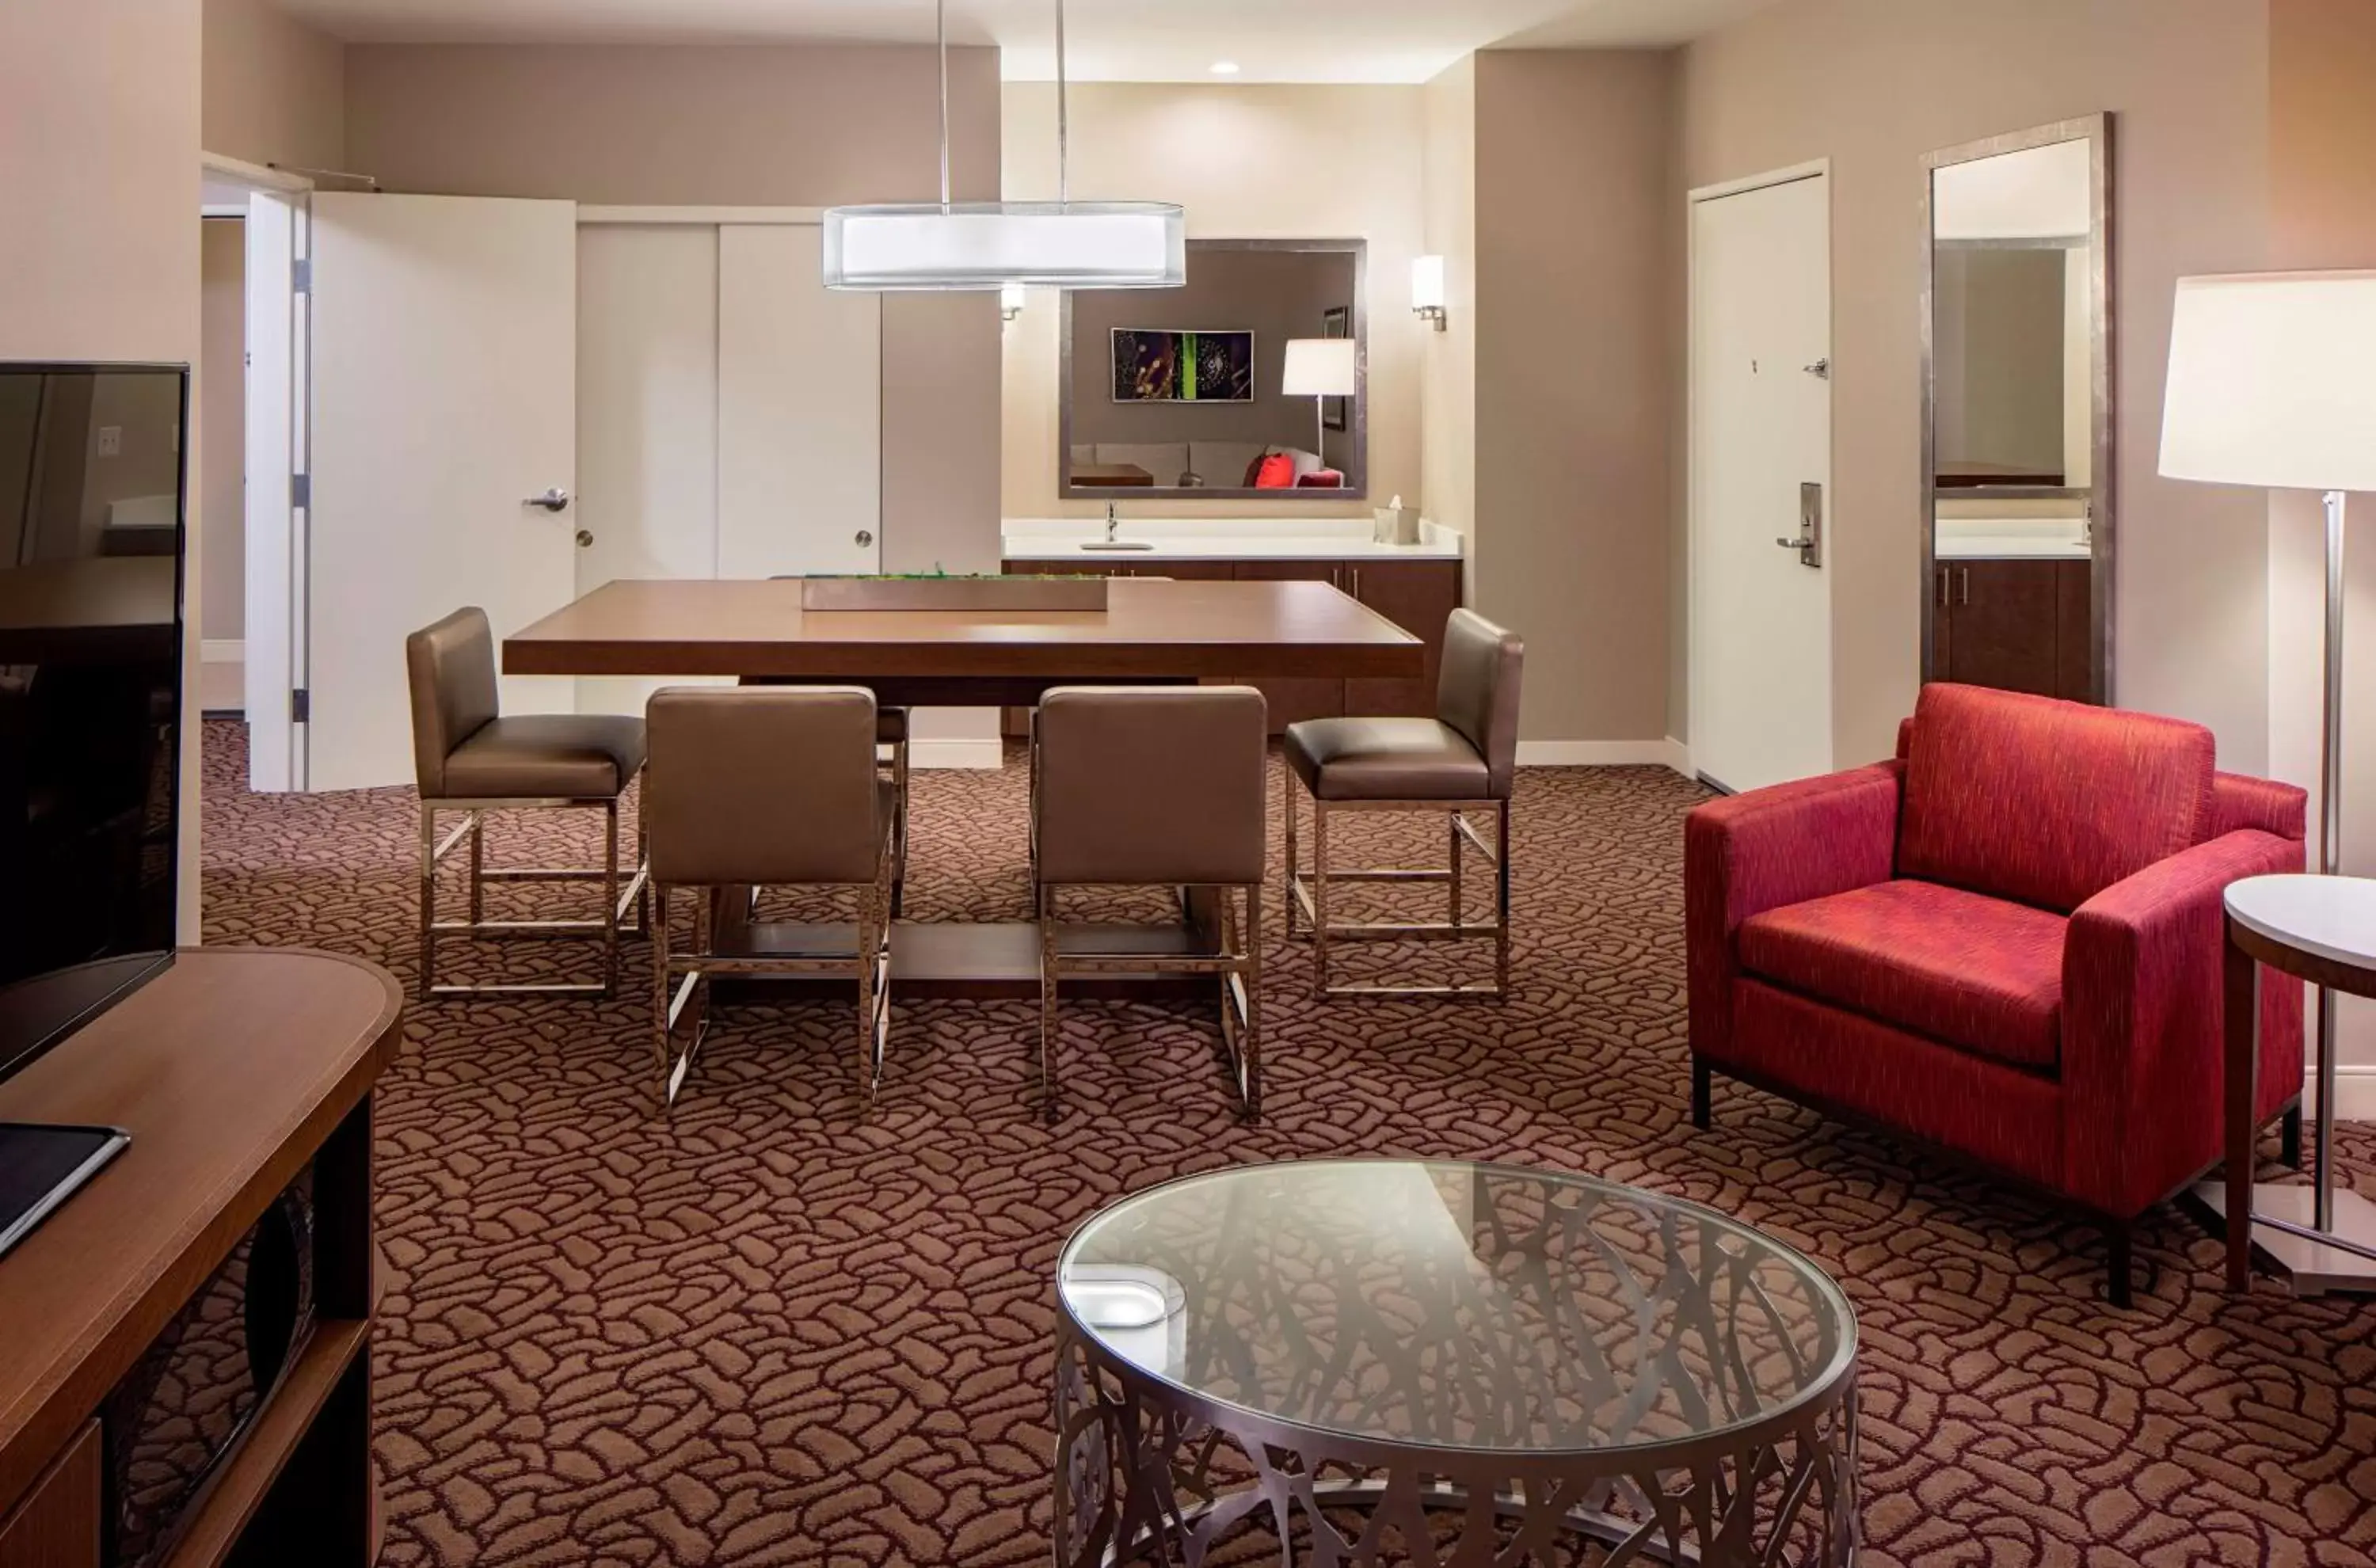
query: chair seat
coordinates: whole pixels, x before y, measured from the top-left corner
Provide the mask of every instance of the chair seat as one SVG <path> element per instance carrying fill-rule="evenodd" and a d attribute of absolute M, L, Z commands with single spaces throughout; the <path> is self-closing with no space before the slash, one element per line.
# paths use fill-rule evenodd
<path fill-rule="evenodd" d="M 1740 925 L 1736 941 L 1743 969 L 1792 990 L 2006 1063 L 2050 1072 L 2059 1068 L 2065 918 L 2050 912 L 1931 883 L 1896 880 L 1755 915 Z"/>
<path fill-rule="evenodd" d="M 1482 800 L 1492 798 L 1491 771 L 1484 758 L 1457 731 L 1435 719 L 1409 718 L 1340 718 L 1301 721 L 1288 726 L 1283 740 L 1287 762 L 1316 799 L 1326 801 Z"/>
<path fill-rule="evenodd" d="M 557 798 L 599 799 L 617 795 L 642 768 L 647 755 L 645 721 L 635 717 L 602 715 L 530 715 L 493 719 L 480 728 L 447 757 L 445 769 L 446 799 Z"/>
<path fill-rule="evenodd" d="M 877 708 L 876 740 L 878 744 L 886 745 L 904 743 L 909 740 L 909 709 L 897 707 Z"/>

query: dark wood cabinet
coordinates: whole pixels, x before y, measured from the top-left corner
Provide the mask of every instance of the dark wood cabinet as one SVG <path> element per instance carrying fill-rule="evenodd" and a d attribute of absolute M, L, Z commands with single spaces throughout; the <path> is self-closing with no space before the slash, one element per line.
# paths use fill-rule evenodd
<path fill-rule="evenodd" d="M 1266 677 L 1246 681 L 1265 693 L 1273 734 L 1304 719 L 1343 715 L 1432 717 L 1446 620 L 1461 600 L 1461 564 L 1457 559 L 1432 558 L 1410 560 L 1364 556 L 1357 559 L 1280 560 L 1271 559 L 1133 561 L 1119 559 L 1008 561 L 1004 570 L 1015 575 L 1084 575 L 1173 578 L 1184 581 L 1318 581 L 1337 588 L 1426 643 L 1425 674 L 1409 680 Z M 1003 729 L 1010 737 L 1028 734 L 1024 710 L 1009 709 Z"/>
<path fill-rule="evenodd" d="M 1941 562 L 1933 579 L 1932 674 L 1938 680 L 2087 701 L 2092 692 L 2094 656 L 2089 609 L 2091 563 L 2085 561 L 2023 559 L 1981 559 Z"/>

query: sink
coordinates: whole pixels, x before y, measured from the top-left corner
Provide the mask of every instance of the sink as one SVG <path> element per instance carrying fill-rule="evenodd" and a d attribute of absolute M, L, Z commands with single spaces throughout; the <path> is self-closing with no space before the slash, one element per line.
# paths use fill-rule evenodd
<path fill-rule="evenodd" d="M 1086 552 L 1151 552 L 1157 547 L 1151 542 L 1123 540 L 1095 540 L 1083 543 L 1079 548 Z"/>

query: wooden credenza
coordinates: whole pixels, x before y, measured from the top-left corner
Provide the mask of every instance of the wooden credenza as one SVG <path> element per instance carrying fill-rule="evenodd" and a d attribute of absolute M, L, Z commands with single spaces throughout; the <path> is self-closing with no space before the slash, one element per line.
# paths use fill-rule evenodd
<path fill-rule="evenodd" d="M 372 1224 L 371 1090 L 398 1041 L 402 991 L 386 970 L 356 959 L 292 950 L 210 949 L 182 952 L 172 967 L 0 1087 L 0 1121 L 112 1125 L 130 1133 L 130 1146 L 0 1263 L 0 1568 L 96 1568 L 107 1539 L 108 1399 L 279 1197 L 310 1170 L 315 1321 L 229 1454 L 188 1503 L 165 1563 L 173 1568 L 274 1563 L 365 1568 L 377 1558 L 379 1525 L 371 1445 L 371 1335 L 377 1293 Z"/>
<path fill-rule="evenodd" d="M 1003 569 L 1010 574 L 1167 577 L 1200 581 L 1316 581 L 1329 583 L 1426 644 L 1424 675 L 1411 679 L 1257 678 L 1247 682 L 1265 692 L 1273 734 L 1300 720 L 1329 717 L 1432 717 L 1447 619 L 1461 603 L 1461 561 L 1448 557 L 1314 559 L 1152 559 L 1107 556 L 1056 559 L 1008 560 Z M 1026 733 L 1019 713 L 1009 713 L 1008 734 Z"/>
<path fill-rule="evenodd" d="M 1979 558 L 1942 560 L 1934 567 L 1930 678 L 2085 702 L 2092 700 L 2095 669 L 2090 607 L 2092 564 L 2087 559 Z"/>

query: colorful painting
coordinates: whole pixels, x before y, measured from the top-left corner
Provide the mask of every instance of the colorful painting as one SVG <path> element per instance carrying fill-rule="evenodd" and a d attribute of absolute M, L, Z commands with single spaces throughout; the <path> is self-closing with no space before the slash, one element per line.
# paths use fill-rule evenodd
<path fill-rule="evenodd" d="M 1116 402 L 1253 402 L 1253 334 L 1248 331 L 1196 331 L 1115 328 L 1112 332 L 1113 398 Z"/>

